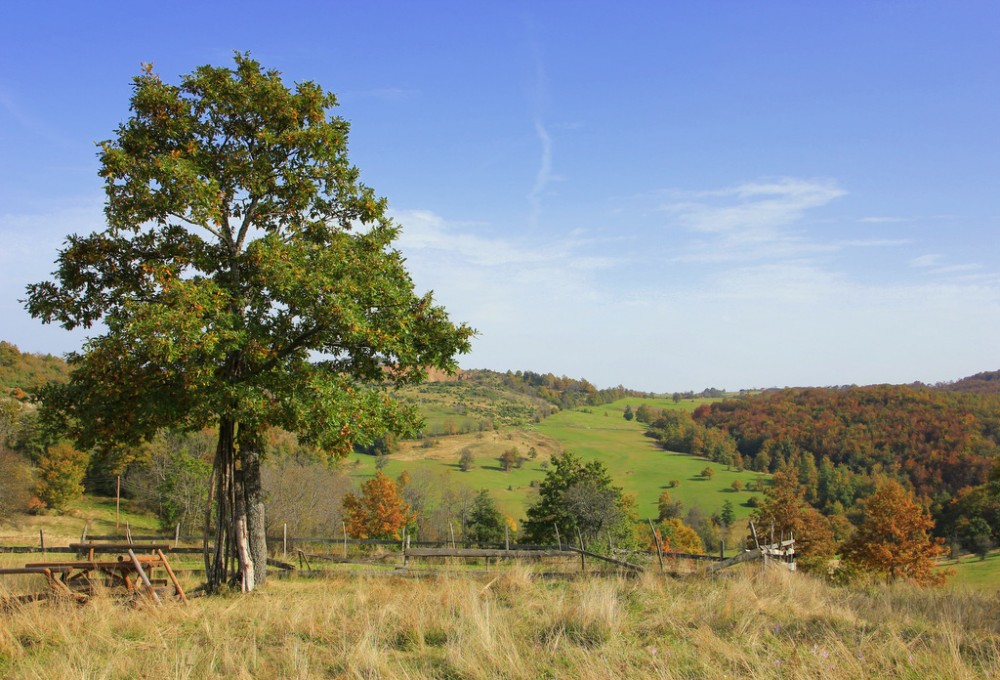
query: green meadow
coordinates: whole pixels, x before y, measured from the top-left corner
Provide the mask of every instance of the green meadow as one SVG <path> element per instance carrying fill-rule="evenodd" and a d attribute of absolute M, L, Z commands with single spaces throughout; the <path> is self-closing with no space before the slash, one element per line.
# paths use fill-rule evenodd
<path fill-rule="evenodd" d="M 697 505 L 707 516 L 720 511 L 727 500 L 731 501 L 737 518 L 747 517 L 752 510 L 745 504 L 755 494 L 746 490 L 735 492 L 731 488 L 734 481 L 739 479 L 746 488 L 761 475 L 748 471 L 736 471 L 698 457 L 664 451 L 645 435 L 645 424 L 623 419 L 626 404 L 634 409 L 644 403 L 656 409 L 671 408 L 690 410 L 709 399 L 686 400 L 676 403 L 669 399 L 646 399 L 630 398 L 605 405 L 561 411 L 535 424 L 482 433 L 429 438 L 419 442 L 405 442 L 398 453 L 389 456 L 384 473 L 397 478 L 405 469 L 412 476 L 419 472 L 445 475 L 475 489 L 488 489 L 506 514 L 520 520 L 534 498 L 536 484 L 544 478 L 548 461 L 553 453 L 569 449 L 585 460 L 597 459 L 604 463 L 616 485 L 635 496 L 641 518 L 656 518 L 658 499 L 663 490 L 669 490 L 673 500 L 683 502 L 685 511 Z M 375 473 L 373 456 L 352 454 L 343 464 L 348 473 L 360 480 Z M 533 446 L 538 457 L 526 460 L 521 468 L 504 472 L 497 460 L 504 449 L 515 447 L 525 456 Z M 471 470 L 463 473 L 458 466 L 459 455 L 466 447 L 472 452 L 475 462 Z M 716 474 L 710 479 L 702 478 L 701 471 L 710 466 Z M 673 488 L 668 488 L 672 482 L 679 483 Z"/>
<path fill-rule="evenodd" d="M 697 506 L 709 515 L 721 510 L 726 499 L 733 503 L 737 518 L 749 516 L 751 510 L 745 503 L 755 494 L 746 490 L 734 492 L 731 484 L 739 479 L 746 488 L 759 477 L 759 473 L 731 469 L 692 455 L 664 451 L 657 446 L 655 441 L 645 436 L 646 425 L 633 421 L 626 421 L 623 416 L 626 405 L 636 408 L 644 403 L 656 408 L 692 409 L 708 400 L 688 400 L 676 403 L 668 399 L 640 399 L 630 398 L 605 405 L 557 413 L 534 427 L 538 432 L 559 442 L 562 447 L 573 451 L 585 460 L 599 459 L 605 464 L 616 484 L 635 496 L 641 517 L 656 517 L 658 499 L 663 490 L 668 490 L 674 500 L 681 501 L 686 509 Z M 702 478 L 701 471 L 710 466 L 715 473 L 711 479 Z M 673 480 L 679 483 L 675 488 L 668 488 Z"/>
<path fill-rule="evenodd" d="M 948 579 L 948 586 L 978 590 L 1000 591 L 1000 552 L 994 551 L 983 560 L 974 555 L 966 555 L 957 560 L 947 560 L 942 562 L 942 567 L 953 570 L 953 574 Z"/>

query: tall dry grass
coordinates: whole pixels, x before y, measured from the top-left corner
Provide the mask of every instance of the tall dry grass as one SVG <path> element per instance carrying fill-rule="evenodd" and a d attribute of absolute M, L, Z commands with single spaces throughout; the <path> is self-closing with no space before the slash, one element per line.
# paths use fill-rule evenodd
<path fill-rule="evenodd" d="M 28 604 L 0 613 L 0 678 L 596 678 L 961 678 L 1000 677 L 1000 597 L 904 587 L 833 588 L 807 576 L 757 566 L 722 578 L 673 580 L 650 574 L 636 580 L 608 575 L 547 581 L 523 566 L 483 575 L 448 575 L 418 580 L 389 576 L 335 576 L 328 579 L 273 581 L 262 593 L 196 599 L 188 606 L 123 606 L 107 596 L 81 606 L 64 602 Z"/>

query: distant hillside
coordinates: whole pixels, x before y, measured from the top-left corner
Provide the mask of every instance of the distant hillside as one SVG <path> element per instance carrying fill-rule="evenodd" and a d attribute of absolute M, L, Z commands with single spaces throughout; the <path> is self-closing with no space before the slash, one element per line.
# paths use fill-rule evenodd
<path fill-rule="evenodd" d="M 562 409 L 606 404 L 627 397 L 653 397 L 653 394 L 629 389 L 620 385 L 612 388 L 599 389 L 585 379 L 575 379 L 564 376 L 557 376 L 551 373 L 541 374 L 530 371 L 509 371 L 502 373 L 486 370 L 471 370 L 465 372 L 466 378 L 479 383 L 501 386 L 509 390 L 538 398 Z"/>
<path fill-rule="evenodd" d="M 49 382 L 65 382 L 68 378 L 68 366 L 62 358 L 47 354 L 22 353 L 17 346 L 5 341 L 0 341 L 0 395 L 9 395 L 19 398 L 35 395 L 42 386 Z"/>
<path fill-rule="evenodd" d="M 418 406 L 425 419 L 424 435 L 435 436 L 484 431 L 506 426 L 520 426 L 539 421 L 559 410 L 585 406 L 596 406 L 609 403 L 625 397 L 645 397 L 651 395 L 622 387 L 598 389 L 586 380 L 520 371 L 503 373 L 481 369 L 461 371 L 454 376 L 439 374 L 430 375 L 428 381 L 418 386 L 406 388 L 400 391 L 402 398 Z"/>
<path fill-rule="evenodd" d="M 772 471 L 794 469 L 819 507 L 833 507 L 837 502 L 849 508 L 855 498 L 867 495 L 866 489 L 877 475 L 886 473 L 908 479 L 919 494 L 944 502 L 964 488 L 984 484 L 993 465 L 1000 457 L 1000 396 L 989 394 L 962 394 L 921 387 L 883 385 L 848 389 L 786 389 L 700 407 L 694 412 L 695 420 L 708 427 L 721 429 L 734 438 L 740 453 L 750 468 Z"/>
<path fill-rule="evenodd" d="M 995 394 L 1000 393 L 1000 370 L 994 371 L 983 372 L 948 383 L 939 383 L 933 388 L 945 391 L 978 394 Z"/>

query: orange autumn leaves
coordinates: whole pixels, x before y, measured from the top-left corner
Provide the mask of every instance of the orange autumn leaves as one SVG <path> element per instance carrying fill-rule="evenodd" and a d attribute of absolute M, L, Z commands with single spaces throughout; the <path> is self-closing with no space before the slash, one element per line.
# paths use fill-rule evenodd
<path fill-rule="evenodd" d="M 912 494 L 895 480 L 883 481 L 865 504 L 865 518 L 851 539 L 844 544 L 841 551 L 844 561 L 863 570 L 884 576 L 888 581 L 909 580 L 921 585 L 937 585 L 943 582 L 947 574 L 934 569 L 934 560 L 946 551 L 939 540 L 934 539 L 928 534 L 935 524 L 928 514 L 915 500 Z"/>
<path fill-rule="evenodd" d="M 402 528 L 415 519 L 415 515 L 400 495 L 396 482 L 379 471 L 374 477 L 362 484 L 360 497 L 350 493 L 345 497 L 343 503 L 347 533 L 354 538 L 363 539 L 399 539 Z"/>

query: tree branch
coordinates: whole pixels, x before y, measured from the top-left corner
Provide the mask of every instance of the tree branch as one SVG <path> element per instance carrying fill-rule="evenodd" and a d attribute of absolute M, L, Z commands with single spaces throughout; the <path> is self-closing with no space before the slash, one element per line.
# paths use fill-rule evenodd
<path fill-rule="evenodd" d="M 256 208 L 260 201 L 260 196 L 255 196 L 251 201 L 245 212 L 243 221 L 239 231 L 236 246 L 237 252 L 241 252 L 243 248 L 245 240 L 254 217 L 256 216 Z"/>

